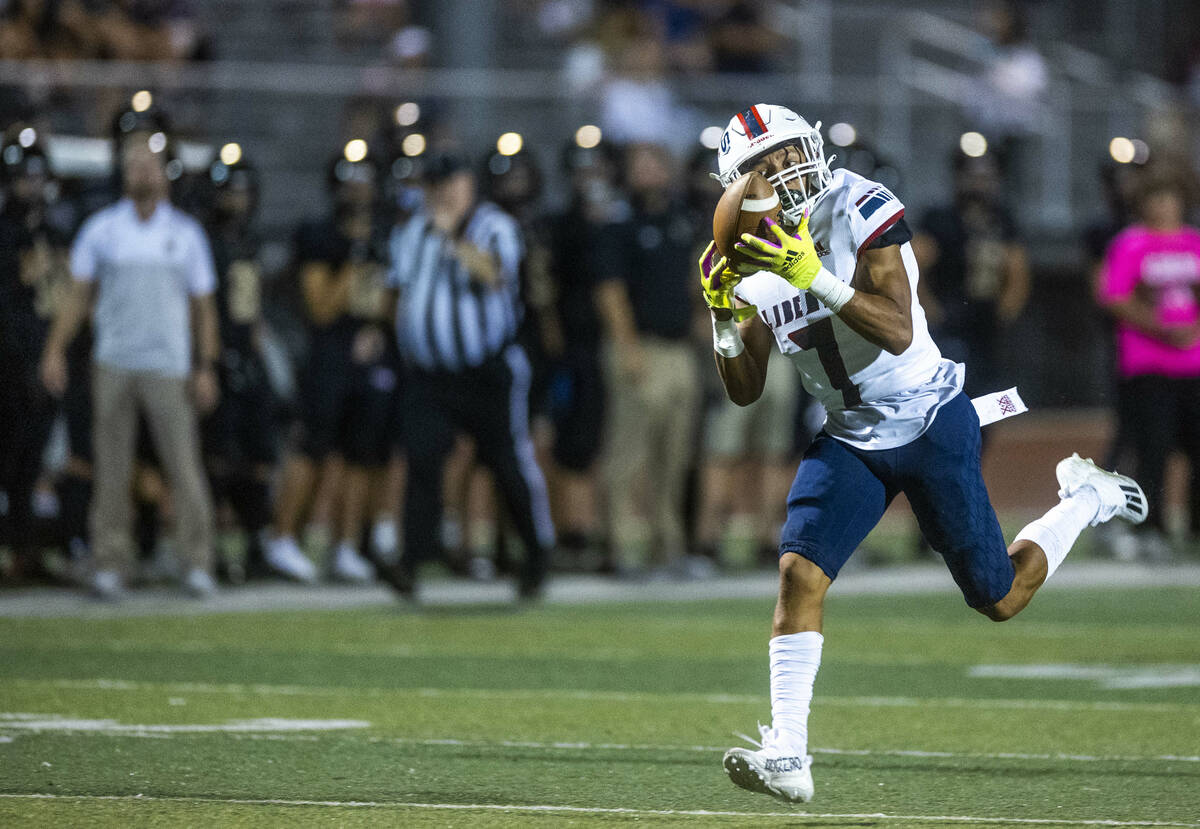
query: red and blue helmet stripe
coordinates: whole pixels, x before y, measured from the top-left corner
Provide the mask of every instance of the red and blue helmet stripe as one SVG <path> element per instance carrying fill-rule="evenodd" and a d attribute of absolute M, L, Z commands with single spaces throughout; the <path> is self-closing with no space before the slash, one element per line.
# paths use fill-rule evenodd
<path fill-rule="evenodd" d="M 737 116 L 748 138 L 757 138 L 763 135 L 767 132 L 767 128 L 755 105 L 748 109 L 737 114 Z"/>

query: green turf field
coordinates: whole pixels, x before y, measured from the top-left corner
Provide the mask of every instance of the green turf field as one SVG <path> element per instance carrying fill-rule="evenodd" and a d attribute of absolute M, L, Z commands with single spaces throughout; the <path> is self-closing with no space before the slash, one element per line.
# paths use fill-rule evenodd
<path fill-rule="evenodd" d="M 1055 590 L 1050 586 L 1023 617 L 998 626 L 967 610 L 955 594 L 830 598 L 826 647 L 811 724 L 817 797 L 802 809 L 732 787 L 721 770 L 721 751 L 768 714 L 765 638 L 772 602 L 763 600 L 555 606 L 519 611 L 497 605 L 405 611 L 394 608 L 131 618 L 0 619 L 0 826 L 162 825 L 519 826 L 672 825 L 732 826 L 1083 825 L 1200 824 L 1200 602 L 1195 589 Z M 1032 666 L 1061 678 L 1012 678 L 1016 666 Z"/>

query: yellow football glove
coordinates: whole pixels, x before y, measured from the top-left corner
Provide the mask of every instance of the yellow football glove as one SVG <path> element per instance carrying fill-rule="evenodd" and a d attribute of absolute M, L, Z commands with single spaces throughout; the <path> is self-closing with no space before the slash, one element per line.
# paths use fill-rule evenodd
<path fill-rule="evenodd" d="M 718 255 L 714 242 L 710 242 L 699 261 L 701 285 L 706 303 L 710 309 L 725 309 L 731 311 L 733 318 L 736 322 L 741 322 L 757 314 L 757 306 L 735 307 L 733 300 L 733 290 L 743 277 L 739 274 L 727 267 L 726 257 Z"/>
<path fill-rule="evenodd" d="M 748 233 L 742 234 L 742 241 L 734 247 L 749 263 L 777 274 L 798 289 L 807 290 L 822 267 L 808 228 L 808 216 L 806 212 L 795 234 L 791 236 L 778 224 L 769 217 L 763 220 L 778 241 L 778 245 Z"/>

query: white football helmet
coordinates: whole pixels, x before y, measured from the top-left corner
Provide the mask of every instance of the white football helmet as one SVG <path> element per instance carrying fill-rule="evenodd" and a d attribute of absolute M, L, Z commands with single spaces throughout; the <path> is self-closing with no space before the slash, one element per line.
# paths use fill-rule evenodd
<path fill-rule="evenodd" d="M 732 117 L 722 137 L 718 152 L 718 179 L 725 188 L 746 172 L 764 155 L 790 145 L 796 147 L 801 157 L 800 161 L 768 177 L 782 201 L 782 220 L 791 225 L 799 224 L 805 210 L 811 208 L 831 183 L 831 172 L 823 151 L 823 141 L 819 132 L 820 122 L 813 126 L 792 110 L 777 105 L 757 104 Z"/>

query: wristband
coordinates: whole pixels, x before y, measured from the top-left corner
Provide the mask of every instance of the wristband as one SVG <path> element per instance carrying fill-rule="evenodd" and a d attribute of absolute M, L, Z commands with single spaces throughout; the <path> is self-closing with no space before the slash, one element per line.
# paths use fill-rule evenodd
<path fill-rule="evenodd" d="M 741 337 L 737 322 L 732 318 L 725 320 L 718 320 L 714 315 L 712 319 L 714 340 L 714 351 L 724 357 L 732 359 L 740 355 L 744 349 L 744 343 Z"/>
<path fill-rule="evenodd" d="M 839 279 L 823 267 L 814 277 L 810 286 L 807 290 L 827 307 L 836 314 L 848 303 L 855 293 L 854 289 Z"/>

